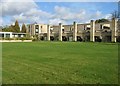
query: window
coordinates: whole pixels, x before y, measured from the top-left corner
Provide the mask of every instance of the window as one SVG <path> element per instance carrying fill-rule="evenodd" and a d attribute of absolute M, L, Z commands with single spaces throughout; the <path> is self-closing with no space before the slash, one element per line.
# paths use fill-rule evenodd
<path fill-rule="evenodd" d="M 62 29 L 62 33 L 64 33 L 64 29 Z"/>
<path fill-rule="evenodd" d="M 35 33 L 38 33 L 39 31 L 39 25 L 36 25 L 35 28 Z"/>
<path fill-rule="evenodd" d="M 87 26 L 86 30 L 90 30 L 89 26 L 88 28 Z"/>
<path fill-rule="evenodd" d="M 19 35 L 18 33 L 18 37 L 21 37 L 20 33 Z"/>
<path fill-rule="evenodd" d="M 10 34 L 6 34 L 6 38 L 10 38 Z"/>
<path fill-rule="evenodd" d="M 2 34 L 0 34 L 0 37 L 2 37 Z"/>
<path fill-rule="evenodd" d="M 42 26 L 41 27 L 42 29 Z"/>
<path fill-rule="evenodd" d="M 107 30 L 104 31 L 107 32 Z"/>
<path fill-rule="evenodd" d="M 74 28 L 70 27 L 70 31 L 73 31 L 73 29 Z"/>
<path fill-rule="evenodd" d="M 38 33 L 38 29 L 36 29 L 35 32 Z"/>
<path fill-rule="evenodd" d="M 4 37 L 4 34 L 2 34 L 2 37 Z"/>
<path fill-rule="evenodd" d="M 85 31 L 86 27 L 84 24 L 84 29 Z"/>
<path fill-rule="evenodd" d="M 39 25 L 36 25 L 35 28 L 38 29 L 39 27 Z"/>
<path fill-rule="evenodd" d="M 106 29 L 110 29 L 110 27 L 105 26 L 102 28 Z"/>
<path fill-rule="evenodd" d="M 30 29 L 29 27 L 29 31 L 30 33 Z"/>
<path fill-rule="evenodd" d="M 70 26 L 70 30 L 71 32 L 71 28 Z"/>
<path fill-rule="evenodd" d="M 102 25 L 100 25 L 100 29 L 102 29 Z"/>
<path fill-rule="evenodd" d="M 4 37 L 4 34 L 0 34 L 0 37 Z"/>

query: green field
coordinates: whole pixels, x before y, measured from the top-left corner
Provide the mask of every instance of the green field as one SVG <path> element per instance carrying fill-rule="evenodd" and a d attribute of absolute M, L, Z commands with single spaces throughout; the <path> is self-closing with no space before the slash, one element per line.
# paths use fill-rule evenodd
<path fill-rule="evenodd" d="M 74 84 L 78 83 L 83 84 L 94 84 L 98 83 L 103 84 L 117 84 L 118 82 L 118 45 L 114 43 L 93 43 L 69 42 L 33 42 L 29 43 L 3 43 L 2 46 L 2 55 L 3 63 L 2 61 L 3 69 L 3 84 Z"/>

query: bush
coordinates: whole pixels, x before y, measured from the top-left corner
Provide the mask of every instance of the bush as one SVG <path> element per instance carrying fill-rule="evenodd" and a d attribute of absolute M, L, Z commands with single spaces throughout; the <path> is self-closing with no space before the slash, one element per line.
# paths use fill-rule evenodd
<path fill-rule="evenodd" d="M 15 40 L 12 38 L 3 38 L 3 40 Z"/>
<path fill-rule="evenodd" d="M 22 37 L 20 38 L 2 38 L 0 39 L 7 40 L 33 40 L 31 38 L 27 37 Z"/>
<path fill-rule="evenodd" d="M 28 37 L 26 37 L 26 40 L 32 40 L 32 38 Z"/>
<path fill-rule="evenodd" d="M 1 41 L 3 38 L 0 38 Z"/>
<path fill-rule="evenodd" d="M 26 39 L 24 38 L 18 38 L 18 40 L 20 40 L 24 41 Z"/>
<path fill-rule="evenodd" d="M 38 41 L 38 39 L 34 38 L 33 37 L 32 41 Z"/>
<path fill-rule="evenodd" d="M 18 40 L 33 40 L 31 38 L 27 37 L 21 37 L 23 38 L 18 38 Z"/>
<path fill-rule="evenodd" d="M 19 38 L 14 38 L 14 40 L 19 40 Z"/>

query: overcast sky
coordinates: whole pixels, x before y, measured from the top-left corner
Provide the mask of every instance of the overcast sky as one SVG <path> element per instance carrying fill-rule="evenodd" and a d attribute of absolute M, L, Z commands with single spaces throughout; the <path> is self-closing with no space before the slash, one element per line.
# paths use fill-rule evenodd
<path fill-rule="evenodd" d="M 79 23 L 83 23 L 88 22 L 92 19 L 106 18 L 106 19 L 110 18 L 112 12 L 116 10 L 117 10 L 117 2 L 36 2 L 32 0 L 29 0 L 29 2 L 23 2 L 20 0 L 21 2 L 12 2 L 12 0 L 4 0 L 5 1 L 0 4 L 0 13 L 2 13 L 2 16 L 0 16 L 0 24 L 7 25 L 13 24 L 17 19 L 20 24 L 24 23 L 28 24 L 36 22 L 38 23 L 47 24 L 56 24 L 60 23 L 69 24 L 73 23 L 73 21 L 75 21 Z"/>

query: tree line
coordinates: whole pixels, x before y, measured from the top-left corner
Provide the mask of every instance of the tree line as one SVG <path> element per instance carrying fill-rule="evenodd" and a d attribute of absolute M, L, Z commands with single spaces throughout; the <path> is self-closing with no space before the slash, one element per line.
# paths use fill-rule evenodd
<path fill-rule="evenodd" d="M 19 24 L 17 20 L 15 21 L 15 25 L 11 25 L 7 27 L 5 27 L 1 30 L 4 32 L 14 32 L 21 33 L 19 32 L 26 33 L 26 29 L 27 29 L 24 23 L 22 24 L 22 28 L 20 32 L 20 29 Z"/>

